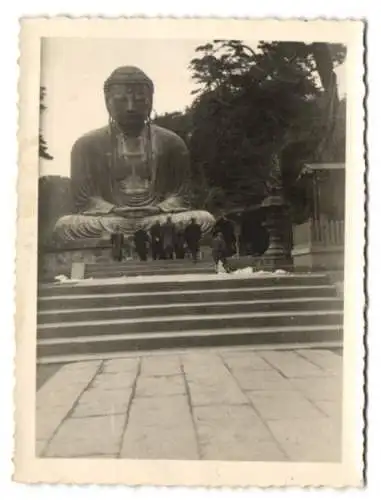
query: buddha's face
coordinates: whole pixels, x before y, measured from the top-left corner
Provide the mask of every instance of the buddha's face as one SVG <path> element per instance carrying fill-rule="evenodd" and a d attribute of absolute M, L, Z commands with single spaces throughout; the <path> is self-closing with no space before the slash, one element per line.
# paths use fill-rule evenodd
<path fill-rule="evenodd" d="M 106 106 L 112 118 L 121 126 L 127 128 L 137 128 L 142 127 L 145 121 L 151 112 L 152 104 L 152 95 L 148 85 L 137 83 L 129 84 L 115 84 L 110 86 L 106 95 Z"/>

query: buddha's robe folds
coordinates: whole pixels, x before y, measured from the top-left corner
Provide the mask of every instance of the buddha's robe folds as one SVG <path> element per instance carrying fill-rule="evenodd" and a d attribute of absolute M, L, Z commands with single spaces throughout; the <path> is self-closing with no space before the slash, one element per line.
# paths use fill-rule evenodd
<path fill-rule="evenodd" d="M 203 233 L 209 232 L 215 224 L 214 217 L 204 210 L 191 210 L 187 201 L 190 175 L 188 150 L 182 139 L 173 132 L 151 124 L 138 139 L 122 139 L 112 134 L 109 126 L 91 132 L 79 138 L 73 147 L 71 158 L 71 185 L 76 214 L 67 215 L 59 219 L 55 227 L 55 236 L 65 241 L 81 238 L 98 238 L 114 232 L 118 229 L 126 235 L 130 235 L 138 228 L 149 230 L 156 220 L 164 222 L 169 214 L 176 226 L 179 222 L 187 224 L 193 217 L 200 225 Z M 118 214 L 113 211 L 119 207 L 128 207 L 128 211 Z"/>

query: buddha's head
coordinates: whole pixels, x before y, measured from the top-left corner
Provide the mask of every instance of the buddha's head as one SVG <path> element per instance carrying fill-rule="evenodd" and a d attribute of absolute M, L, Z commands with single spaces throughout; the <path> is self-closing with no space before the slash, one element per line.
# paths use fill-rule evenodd
<path fill-rule="evenodd" d="M 139 130 L 143 127 L 151 112 L 154 88 L 152 81 L 143 71 L 136 67 L 129 66 L 120 67 L 113 71 L 104 84 L 104 89 L 106 106 L 111 119 L 115 121 L 119 126 L 126 130 Z"/>

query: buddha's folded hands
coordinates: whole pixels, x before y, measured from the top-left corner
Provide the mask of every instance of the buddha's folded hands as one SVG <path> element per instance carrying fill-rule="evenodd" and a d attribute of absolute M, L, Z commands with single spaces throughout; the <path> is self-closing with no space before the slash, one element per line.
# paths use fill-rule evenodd
<path fill-rule="evenodd" d="M 163 210 L 163 212 L 172 213 L 179 213 L 183 212 L 188 211 L 187 208 L 183 207 L 172 207 L 166 210 Z"/>
<path fill-rule="evenodd" d="M 149 206 L 139 207 L 129 207 L 127 206 L 115 207 L 112 209 L 112 213 L 122 216 L 127 216 L 130 214 L 143 212 L 148 215 L 155 215 L 161 213 L 161 211 L 159 207 L 150 205 Z"/>
<path fill-rule="evenodd" d="M 182 200 L 180 197 L 176 196 L 170 196 L 165 199 L 165 200 L 158 204 L 159 207 L 162 213 L 178 213 L 183 212 L 188 210 L 190 209 L 183 205 Z"/>

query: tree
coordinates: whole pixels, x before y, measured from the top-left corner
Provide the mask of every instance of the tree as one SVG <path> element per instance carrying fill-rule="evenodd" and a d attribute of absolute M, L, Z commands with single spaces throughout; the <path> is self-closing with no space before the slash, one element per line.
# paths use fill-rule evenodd
<path fill-rule="evenodd" d="M 39 197 L 38 201 L 39 227 L 39 245 L 43 247 L 51 243 L 51 237 L 54 226 L 57 221 L 61 216 L 69 214 L 73 212 L 71 198 L 70 178 L 56 175 L 48 175 L 39 178 Z"/>
<path fill-rule="evenodd" d="M 49 154 L 47 144 L 42 134 L 41 130 L 40 129 L 39 136 L 39 157 L 47 160 L 51 160 L 54 158 Z M 44 103 L 44 99 L 46 94 L 46 90 L 45 87 L 41 86 L 40 89 L 40 114 L 42 114 L 46 109 L 46 107 Z"/>
<path fill-rule="evenodd" d="M 153 123 L 173 131 L 181 137 L 190 149 L 191 159 L 190 200 L 193 205 L 199 208 L 207 208 L 213 200 L 223 197 L 223 192 L 217 187 L 207 185 L 203 171 L 196 162 L 193 161 L 192 154 L 194 141 L 192 140 L 193 126 L 193 120 L 192 111 L 189 107 L 182 111 L 178 111 L 155 116 L 153 120 Z"/>
<path fill-rule="evenodd" d="M 224 191 L 227 203 L 247 205 L 262 200 L 271 187 L 268 182 L 270 162 L 280 166 L 286 194 L 291 194 L 290 188 L 298 177 L 304 161 L 313 157 L 331 130 L 327 125 L 327 101 L 330 103 L 330 123 L 334 120 L 336 80 L 331 75 L 335 65 L 342 61 L 346 50 L 341 46 L 287 42 L 266 43 L 262 41 L 255 51 L 238 40 L 216 40 L 196 49 L 200 56 L 193 59 L 190 64 L 193 77 L 200 87 L 195 91 L 196 98 L 191 109 L 193 122 L 192 153 L 194 161 L 198 163 L 210 185 L 216 185 Z"/>
<path fill-rule="evenodd" d="M 192 125 L 190 112 L 188 107 L 183 112 L 177 111 L 155 116 L 153 123 L 157 125 L 171 130 L 181 137 L 188 145 L 189 143 L 190 136 Z"/>

